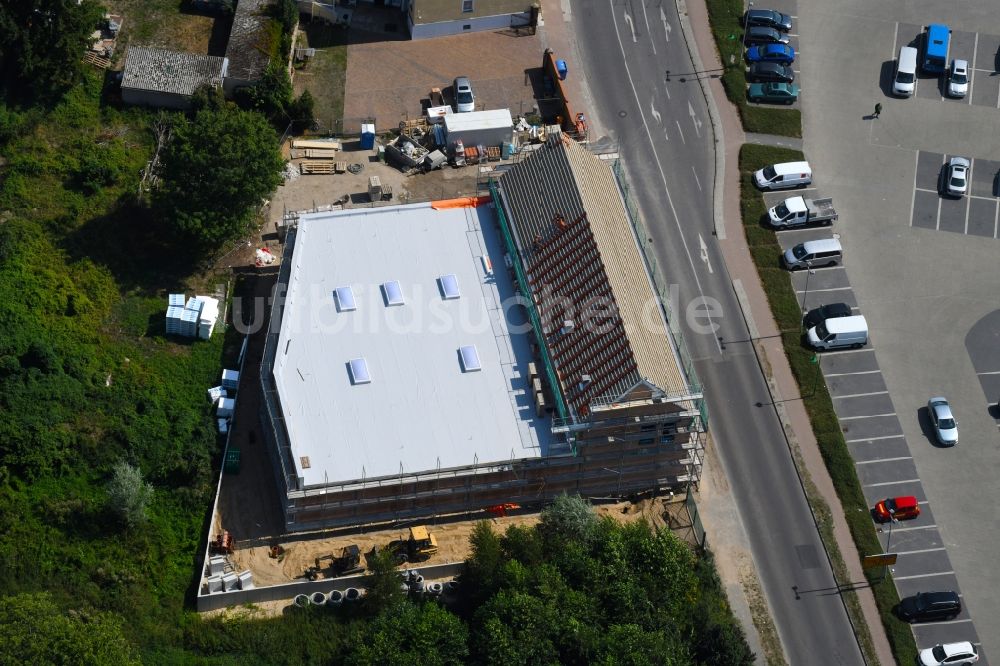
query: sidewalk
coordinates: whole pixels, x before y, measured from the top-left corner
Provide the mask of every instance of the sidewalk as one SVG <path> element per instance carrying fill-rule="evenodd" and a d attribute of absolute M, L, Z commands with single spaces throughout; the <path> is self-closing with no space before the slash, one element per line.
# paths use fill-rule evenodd
<path fill-rule="evenodd" d="M 757 327 L 756 336 L 762 338 L 757 344 L 771 372 L 767 378 L 775 398 L 781 406 L 782 421 L 792 446 L 798 448 L 811 480 L 831 511 L 834 535 L 846 564 L 851 581 L 865 581 L 858 552 L 848 529 L 842 508 L 818 448 L 809 419 L 783 350 L 777 326 L 772 316 L 742 231 L 739 196 L 740 178 L 738 161 L 740 148 L 746 139 L 736 110 L 727 99 L 720 79 L 709 78 L 707 86 L 719 113 L 713 114 L 721 125 L 715 128 L 717 136 L 717 159 L 724 159 L 724 204 L 721 217 L 728 233 L 719 235 L 721 246 L 731 278 L 742 282 L 749 311 L 747 315 Z M 702 60 L 710 68 L 721 68 L 709 25 L 706 6 L 702 0 L 692 0 L 687 6 L 693 37 Z M 895 663 L 873 596 L 869 588 L 863 587 L 856 590 L 879 660 L 886 665 Z"/>

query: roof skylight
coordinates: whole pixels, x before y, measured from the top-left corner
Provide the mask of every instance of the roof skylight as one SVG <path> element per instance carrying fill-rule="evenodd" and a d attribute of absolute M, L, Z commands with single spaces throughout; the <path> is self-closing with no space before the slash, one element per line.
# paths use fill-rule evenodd
<path fill-rule="evenodd" d="M 336 288 L 335 293 L 338 311 L 343 312 L 352 311 L 356 310 L 356 303 L 352 288 L 349 286 L 344 286 Z"/>
<path fill-rule="evenodd" d="M 457 277 L 455 274 L 448 274 L 439 277 L 438 279 L 440 288 L 444 299 L 448 300 L 453 299 L 458 299 L 461 295 L 458 284 Z"/>
<path fill-rule="evenodd" d="M 482 368 L 476 345 L 467 345 L 459 348 L 459 352 L 463 369 L 463 372 L 469 372 L 480 371 Z"/>
<path fill-rule="evenodd" d="M 372 381 L 369 372 L 366 359 L 362 357 L 350 360 L 348 364 L 351 377 L 352 384 L 357 385 L 370 383 Z"/>
<path fill-rule="evenodd" d="M 387 306 L 396 306 L 404 304 L 405 302 L 401 288 L 397 280 L 384 282 L 382 286 Z"/>

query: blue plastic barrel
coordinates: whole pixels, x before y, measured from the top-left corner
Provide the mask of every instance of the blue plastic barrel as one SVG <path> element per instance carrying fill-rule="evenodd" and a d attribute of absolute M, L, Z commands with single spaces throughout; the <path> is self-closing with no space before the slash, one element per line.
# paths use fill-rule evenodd
<path fill-rule="evenodd" d="M 565 80 L 568 72 L 568 68 L 567 64 L 565 60 L 560 59 L 556 61 L 556 68 L 558 76 L 560 80 Z"/>

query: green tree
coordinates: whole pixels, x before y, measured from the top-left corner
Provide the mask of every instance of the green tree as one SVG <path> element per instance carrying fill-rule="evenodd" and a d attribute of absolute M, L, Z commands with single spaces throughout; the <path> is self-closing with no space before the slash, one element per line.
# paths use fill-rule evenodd
<path fill-rule="evenodd" d="M 193 121 L 181 121 L 175 129 L 173 138 L 164 150 L 160 172 L 162 180 L 154 199 L 185 238 L 203 250 L 215 249 L 228 239 L 248 231 L 255 212 L 280 183 L 284 165 L 274 131 L 260 115 L 233 108 L 226 108 L 218 111 L 206 110 L 199 111 Z"/>
<path fill-rule="evenodd" d="M 363 603 L 372 615 L 377 615 L 393 608 L 404 602 L 406 597 L 401 587 L 402 577 L 396 567 L 396 560 L 394 555 L 390 550 L 384 548 L 376 550 L 368 556 L 368 567 L 372 579 Z"/>
<path fill-rule="evenodd" d="M 141 471 L 125 462 L 121 461 L 115 465 L 112 476 L 108 486 L 108 500 L 111 510 L 117 514 L 128 528 L 133 528 L 145 523 L 148 519 L 147 512 L 154 493 L 152 485 L 143 480 Z"/>
<path fill-rule="evenodd" d="M 104 666 L 129 666 L 140 663 L 131 644 L 124 638 L 120 619 L 108 613 L 69 610 L 59 607 L 47 593 L 0 597 L 0 665 L 45 664 L 64 664 Z"/>
<path fill-rule="evenodd" d="M 260 80 L 252 86 L 241 88 L 237 91 L 236 100 L 243 108 L 260 112 L 273 121 L 281 121 L 286 119 L 288 115 L 288 108 L 293 99 L 293 88 L 287 71 L 281 63 L 276 62 L 269 66 Z"/>
<path fill-rule="evenodd" d="M 583 542 L 587 542 L 598 522 L 591 506 L 578 495 L 569 496 L 565 493 L 555 498 L 553 502 L 542 511 L 539 529 L 546 539 L 552 541 L 571 540 Z"/>
<path fill-rule="evenodd" d="M 90 47 L 91 34 L 97 26 L 104 10 L 96 0 L 83 0 L 79 3 L 75 0 L 6 0 L 0 3 L 0 75 L 8 92 L 13 94 L 44 95 L 62 91 L 74 81 L 80 69 L 84 52 Z"/>
<path fill-rule="evenodd" d="M 502 590 L 476 612 L 470 643 L 473 655 L 479 662 L 491 664 L 552 664 L 559 663 L 558 651 L 551 637 L 564 623 L 566 618 L 557 616 L 550 607 L 534 596 L 521 592 Z"/>
<path fill-rule="evenodd" d="M 467 663 L 468 649 L 468 631 L 459 618 L 433 602 L 418 604 L 404 601 L 370 621 L 359 634 L 357 643 L 347 651 L 345 662 L 352 666 L 362 666 L 390 664 L 432 666 L 456 666 Z"/>
<path fill-rule="evenodd" d="M 292 101 L 287 110 L 287 114 L 292 122 L 294 122 L 298 131 L 305 130 L 312 126 L 315 120 L 315 100 L 309 90 L 304 90 L 300 96 Z"/>

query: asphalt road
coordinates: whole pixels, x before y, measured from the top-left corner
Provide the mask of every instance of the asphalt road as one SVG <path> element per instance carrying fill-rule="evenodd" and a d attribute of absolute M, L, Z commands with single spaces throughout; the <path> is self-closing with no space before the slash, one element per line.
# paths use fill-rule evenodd
<path fill-rule="evenodd" d="M 710 412 L 710 425 L 750 540 L 755 563 L 789 664 L 817 663 L 818 655 L 824 664 L 862 664 L 862 658 L 827 561 L 753 350 L 713 229 L 714 139 L 702 93 L 695 73 L 680 30 L 675 5 L 607 0 L 572 4 L 572 25 L 584 58 L 583 66 L 601 124 L 618 144 L 635 197 L 649 232 L 648 242 L 666 279 L 679 290 L 675 312 L 682 315 L 690 303 L 703 296 L 717 300 L 720 314 L 712 319 L 719 329 L 713 334 L 699 334 L 683 321 L 686 344 L 705 389 Z"/>

